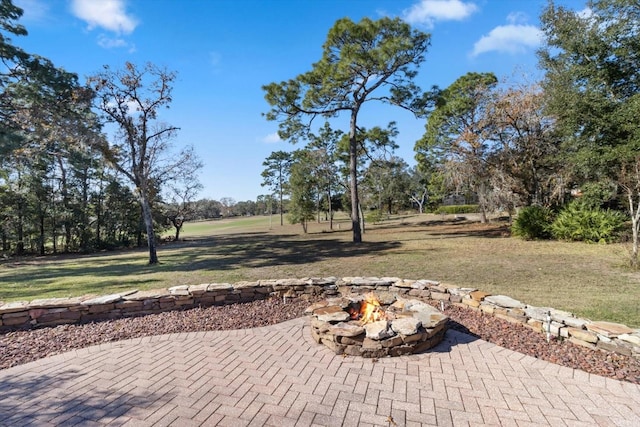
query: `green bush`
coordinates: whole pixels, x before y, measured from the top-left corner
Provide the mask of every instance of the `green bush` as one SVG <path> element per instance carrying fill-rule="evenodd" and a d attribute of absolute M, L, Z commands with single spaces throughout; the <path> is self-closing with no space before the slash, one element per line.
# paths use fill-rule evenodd
<path fill-rule="evenodd" d="M 382 212 L 380 210 L 376 209 L 371 211 L 366 214 L 365 218 L 366 222 L 373 224 L 379 223 L 383 221 L 384 220 L 384 216 Z"/>
<path fill-rule="evenodd" d="M 527 240 L 544 239 L 548 239 L 552 237 L 551 228 L 554 218 L 554 214 L 550 209 L 540 206 L 534 205 L 521 208 L 511 227 L 512 234 Z"/>
<path fill-rule="evenodd" d="M 461 214 L 478 213 L 478 205 L 448 205 L 446 206 L 441 206 L 433 213 L 440 214 Z"/>
<path fill-rule="evenodd" d="M 616 211 L 595 208 L 579 202 L 573 202 L 561 211 L 551 226 L 551 230 L 554 237 L 559 240 L 582 241 L 589 242 L 606 243 L 618 240 L 625 220 L 624 215 Z"/>

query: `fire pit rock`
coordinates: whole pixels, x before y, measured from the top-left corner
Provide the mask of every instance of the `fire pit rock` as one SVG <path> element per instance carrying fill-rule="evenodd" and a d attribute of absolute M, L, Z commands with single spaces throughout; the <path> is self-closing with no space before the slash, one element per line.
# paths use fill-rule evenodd
<path fill-rule="evenodd" d="M 387 293 L 379 295 L 371 294 L 327 299 L 309 307 L 306 312 L 311 315 L 311 333 L 315 341 L 326 346 L 339 355 L 341 354 L 373 358 L 411 354 L 427 350 L 440 343 L 445 333 L 448 317 L 431 305 L 416 299 L 407 299 Z"/>

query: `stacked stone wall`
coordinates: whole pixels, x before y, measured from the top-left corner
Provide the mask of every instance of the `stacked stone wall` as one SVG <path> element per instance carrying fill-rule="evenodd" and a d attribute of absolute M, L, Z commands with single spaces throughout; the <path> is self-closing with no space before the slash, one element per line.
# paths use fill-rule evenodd
<path fill-rule="evenodd" d="M 373 291 L 394 293 L 438 302 L 442 304 L 453 304 L 482 312 L 510 322 L 523 324 L 554 339 L 566 339 L 578 345 L 640 358 L 640 329 L 633 329 L 621 324 L 581 319 L 568 312 L 546 307 L 536 307 L 528 305 L 507 296 L 489 294 L 473 288 L 454 287 L 430 280 L 412 280 L 390 277 L 342 277 L 315 278 L 266 280 L 251 282 L 201 284 L 192 286 L 177 286 L 162 290 L 134 291 L 95 297 L 57 298 L 0 304 L 0 330 L 12 330 L 54 326 L 62 324 L 81 323 L 132 316 L 151 314 L 166 311 L 253 301 L 269 297 L 313 299 Z"/>

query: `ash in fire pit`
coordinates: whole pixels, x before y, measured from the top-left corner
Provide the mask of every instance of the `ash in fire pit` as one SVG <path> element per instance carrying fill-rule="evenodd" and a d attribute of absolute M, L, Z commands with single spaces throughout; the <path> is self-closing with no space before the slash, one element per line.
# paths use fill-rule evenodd
<path fill-rule="evenodd" d="M 313 305 L 307 311 L 312 314 L 311 333 L 316 342 L 323 344 L 338 354 L 377 358 L 387 356 L 396 356 L 420 352 L 433 347 L 441 341 L 444 335 L 448 318 L 438 310 L 425 302 L 414 299 L 406 299 L 386 293 L 370 294 L 329 299 Z"/>

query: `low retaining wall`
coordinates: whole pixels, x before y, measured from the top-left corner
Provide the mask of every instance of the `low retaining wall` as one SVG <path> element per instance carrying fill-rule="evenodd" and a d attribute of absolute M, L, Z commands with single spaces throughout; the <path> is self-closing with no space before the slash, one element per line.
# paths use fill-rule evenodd
<path fill-rule="evenodd" d="M 0 304 L 0 330 L 11 330 L 79 323 L 156 313 L 165 311 L 253 301 L 273 296 L 308 299 L 374 291 L 395 293 L 462 306 L 515 323 L 520 323 L 551 337 L 567 339 L 578 345 L 640 358 L 640 329 L 633 329 L 621 324 L 580 319 L 570 313 L 551 308 L 530 306 L 506 296 L 489 294 L 473 288 L 453 287 L 429 280 L 411 280 L 396 278 L 331 277 L 321 278 L 266 280 L 251 282 L 204 284 L 192 286 L 176 286 L 165 290 L 133 291 L 97 297 L 59 298 Z"/>

